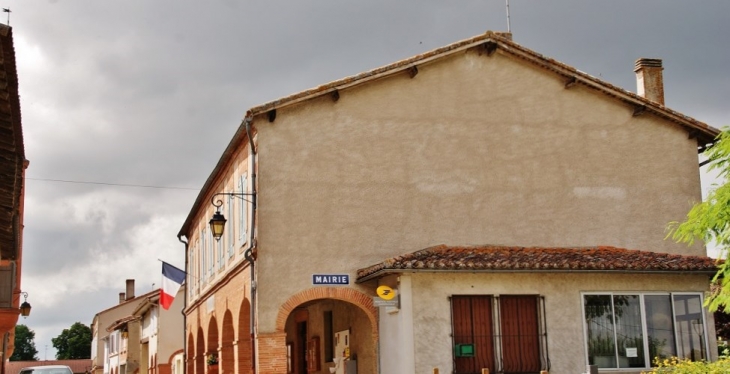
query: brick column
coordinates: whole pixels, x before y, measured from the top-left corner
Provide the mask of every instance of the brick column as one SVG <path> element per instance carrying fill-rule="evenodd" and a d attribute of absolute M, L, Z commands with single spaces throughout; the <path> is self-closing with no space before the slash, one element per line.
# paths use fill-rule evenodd
<path fill-rule="evenodd" d="M 275 333 L 257 334 L 257 352 L 258 374 L 286 374 L 287 370 L 286 334 L 284 331 Z"/>

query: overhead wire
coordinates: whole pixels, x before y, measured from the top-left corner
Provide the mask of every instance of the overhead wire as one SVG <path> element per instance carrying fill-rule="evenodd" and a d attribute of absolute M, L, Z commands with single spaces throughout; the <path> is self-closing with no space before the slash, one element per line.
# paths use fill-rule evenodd
<path fill-rule="evenodd" d="M 103 182 L 86 181 L 68 180 L 59 179 L 41 178 L 32 178 L 26 177 L 25 180 L 31 180 L 51 182 L 69 183 L 76 184 L 83 184 L 100 185 L 121 187 L 142 188 L 162 189 L 181 190 L 187 190 L 196 191 L 200 188 L 192 188 L 169 186 L 142 185 L 134 184 L 113 183 Z"/>

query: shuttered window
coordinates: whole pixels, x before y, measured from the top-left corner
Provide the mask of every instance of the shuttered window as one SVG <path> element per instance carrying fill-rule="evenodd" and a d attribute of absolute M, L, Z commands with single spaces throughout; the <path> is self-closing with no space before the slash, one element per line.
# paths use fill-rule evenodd
<path fill-rule="evenodd" d="M 464 295 L 451 297 L 454 352 L 454 374 L 480 374 L 484 368 L 492 372 L 498 372 L 519 374 L 536 373 L 548 369 L 547 365 L 544 328 L 541 324 L 541 297 L 533 295 L 504 295 L 497 297 L 486 295 Z M 458 354 L 458 347 L 465 344 L 473 344 L 473 356 Z"/>
<path fill-rule="evenodd" d="M 452 296 L 452 313 L 454 342 L 455 346 L 463 344 L 474 344 L 474 357 L 455 357 L 455 374 L 476 374 L 481 373 L 481 369 L 486 368 L 495 373 L 494 350 L 494 338 L 492 320 L 492 304 L 493 298 L 489 296 Z"/>
<path fill-rule="evenodd" d="M 505 373 L 539 373 L 541 368 L 540 353 L 540 337 L 538 313 L 538 299 L 534 296 L 501 296 L 499 300 L 500 306 L 500 316 L 503 369 Z"/>

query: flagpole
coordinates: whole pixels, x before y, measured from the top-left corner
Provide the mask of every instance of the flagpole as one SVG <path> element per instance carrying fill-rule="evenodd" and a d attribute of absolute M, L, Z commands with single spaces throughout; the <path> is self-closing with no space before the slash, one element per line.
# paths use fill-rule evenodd
<path fill-rule="evenodd" d="M 511 31 L 510 19 L 509 4 L 509 0 L 506 0 L 506 6 L 507 24 L 507 32 L 510 33 Z"/>

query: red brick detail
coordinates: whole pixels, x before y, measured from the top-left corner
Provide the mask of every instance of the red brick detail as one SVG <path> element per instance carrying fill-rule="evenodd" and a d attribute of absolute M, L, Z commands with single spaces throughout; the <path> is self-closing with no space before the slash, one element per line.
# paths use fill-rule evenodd
<path fill-rule="evenodd" d="M 373 305 L 373 298 L 355 289 L 347 287 L 318 287 L 305 290 L 294 295 L 284 302 L 279 309 L 276 322 L 276 332 L 284 332 L 287 318 L 292 311 L 298 306 L 306 302 L 319 299 L 333 299 L 345 301 L 353 304 L 359 307 L 363 310 L 369 319 L 373 330 L 373 334 L 377 335 L 377 310 Z"/>
<path fill-rule="evenodd" d="M 158 364 L 156 372 L 159 374 L 170 374 L 172 373 L 170 364 Z"/>
<path fill-rule="evenodd" d="M 262 374 L 287 374 L 287 369 L 286 332 L 276 332 L 278 333 L 260 334 L 257 335 L 258 357 L 258 368 L 257 373 Z"/>
<path fill-rule="evenodd" d="M 184 352 L 183 348 L 178 350 L 172 353 L 169 357 L 166 362 L 167 363 L 171 365 L 173 362 L 175 356 L 179 354 L 183 354 Z"/>

